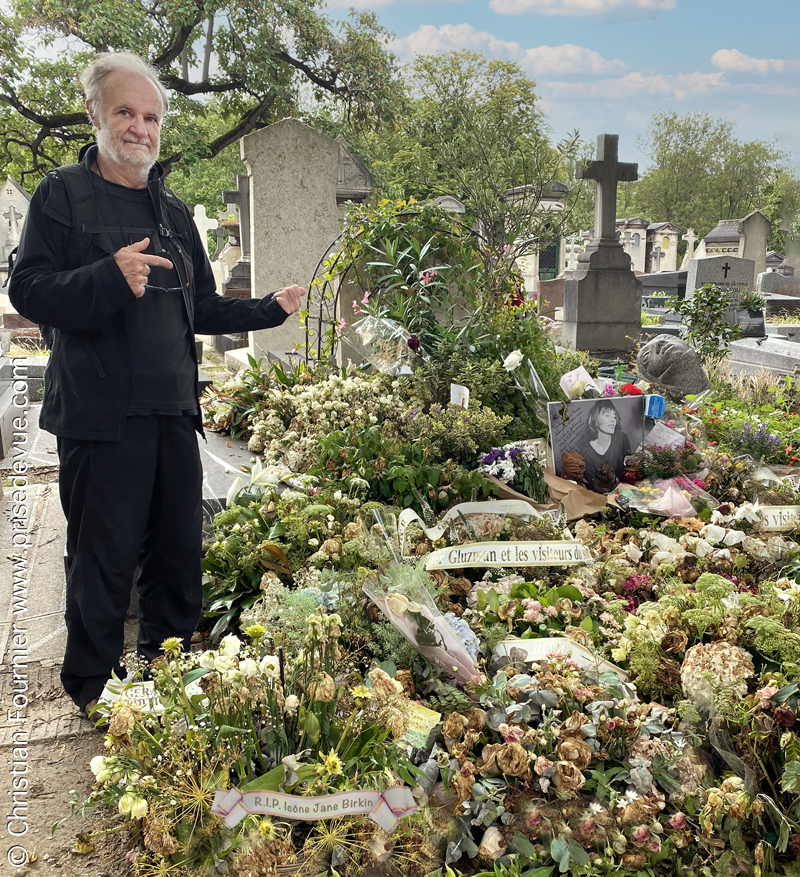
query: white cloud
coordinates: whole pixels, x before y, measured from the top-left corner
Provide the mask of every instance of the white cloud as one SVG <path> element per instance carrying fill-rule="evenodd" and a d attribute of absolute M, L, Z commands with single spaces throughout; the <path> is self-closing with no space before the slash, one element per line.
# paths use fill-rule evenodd
<path fill-rule="evenodd" d="M 753 73 L 765 76 L 771 73 L 800 72 L 800 62 L 777 59 L 765 59 L 753 58 L 734 49 L 721 49 L 714 53 L 711 58 L 712 64 L 719 69 L 726 72 L 745 73 Z"/>
<path fill-rule="evenodd" d="M 530 14 L 551 16 L 555 15 L 578 16 L 603 16 L 624 13 L 648 16 L 677 8 L 677 0 L 491 0 L 490 7 L 495 13 L 509 15 Z"/>
<path fill-rule="evenodd" d="M 599 98 L 605 100 L 626 100 L 638 98 L 653 97 L 661 99 L 670 98 L 685 100 L 692 97 L 716 93 L 730 86 L 724 79 L 724 73 L 706 73 L 696 72 L 685 74 L 666 74 L 631 72 L 621 77 L 605 79 L 592 82 L 549 82 L 545 85 L 555 97 L 563 99 L 588 98 Z M 653 109 L 657 109 L 655 103 Z"/>
<path fill-rule="evenodd" d="M 424 25 L 404 38 L 395 41 L 390 48 L 402 57 L 409 57 L 413 55 L 430 55 L 454 50 L 469 49 L 476 51 L 488 50 L 492 55 L 518 58 L 523 52 L 519 44 L 498 39 L 487 32 L 477 30 L 471 24 L 464 23 L 456 25 L 447 24 L 437 28 L 432 25 Z"/>
<path fill-rule="evenodd" d="M 597 75 L 605 75 L 621 73 L 627 69 L 627 65 L 619 59 L 612 61 L 606 60 L 597 52 L 572 44 L 567 44 L 555 47 L 545 46 L 529 49 L 520 63 L 538 76 L 559 75 L 567 75 L 581 73 L 591 73 Z"/>
<path fill-rule="evenodd" d="M 620 59 L 612 61 L 606 60 L 597 52 L 577 45 L 567 44 L 560 46 L 542 46 L 525 50 L 517 42 L 500 40 L 487 32 L 478 30 L 468 23 L 440 26 L 424 25 L 407 36 L 394 42 L 391 48 L 402 57 L 409 58 L 414 55 L 429 55 L 444 52 L 465 49 L 481 52 L 497 57 L 506 57 L 516 61 L 525 69 L 537 76 L 563 76 L 577 74 L 612 75 L 622 73 L 628 68 Z"/>

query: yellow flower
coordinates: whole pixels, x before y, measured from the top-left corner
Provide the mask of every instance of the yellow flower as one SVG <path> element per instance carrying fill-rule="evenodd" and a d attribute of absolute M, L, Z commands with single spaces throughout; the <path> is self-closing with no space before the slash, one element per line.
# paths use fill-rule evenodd
<path fill-rule="evenodd" d="M 342 763 L 339 757 L 334 750 L 331 750 L 315 768 L 315 772 L 320 776 L 324 774 L 333 775 L 342 773 Z"/>
<path fill-rule="evenodd" d="M 262 625 L 258 624 L 254 624 L 247 627 L 244 631 L 245 635 L 249 637 L 252 641 L 257 641 L 265 635 L 267 629 Z"/>
<path fill-rule="evenodd" d="M 352 689 L 351 693 L 354 698 L 363 699 L 369 699 L 372 695 L 369 689 L 363 684 L 359 684 Z"/>
<path fill-rule="evenodd" d="M 161 650 L 166 653 L 177 655 L 182 651 L 182 641 L 180 638 L 173 636 L 164 640 L 161 645 Z"/>

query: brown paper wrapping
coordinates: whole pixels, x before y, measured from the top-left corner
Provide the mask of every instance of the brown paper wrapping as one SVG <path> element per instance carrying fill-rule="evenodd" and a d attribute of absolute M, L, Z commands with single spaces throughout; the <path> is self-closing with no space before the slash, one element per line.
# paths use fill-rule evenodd
<path fill-rule="evenodd" d="M 498 498 L 527 501 L 537 509 L 543 511 L 557 508 L 563 503 L 568 521 L 579 519 L 586 515 L 596 514 L 607 505 L 607 495 L 595 493 L 573 481 L 558 477 L 552 469 L 548 467 L 544 470 L 544 479 L 548 487 L 549 502 L 543 504 L 535 502 L 530 498 L 514 490 L 492 475 L 485 476 L 498 486 Z"/>

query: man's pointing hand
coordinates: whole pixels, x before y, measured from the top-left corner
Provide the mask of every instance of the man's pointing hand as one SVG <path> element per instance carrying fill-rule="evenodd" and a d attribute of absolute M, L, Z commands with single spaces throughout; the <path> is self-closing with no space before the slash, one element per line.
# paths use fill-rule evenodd
<path fill-rule="evenodd" d="M 114 258 L 134 295 L 138 298 L 144 294 L 148 276 L 150 272 L 150 265 L 170 269 L 174 266 L 171 260 L 158 256 L 143 253 L 151 241 L 147 237 L 140 241 L 120 249 L 114 254 Z"/>

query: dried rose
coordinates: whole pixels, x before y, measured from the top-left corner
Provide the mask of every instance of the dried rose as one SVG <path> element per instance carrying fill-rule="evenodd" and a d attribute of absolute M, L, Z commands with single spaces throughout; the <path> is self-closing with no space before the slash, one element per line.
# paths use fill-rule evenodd
<path fill-rule="evenodd" d="M 497 763 L 502 772 L 509 776 L 521 777 L 528 772 L 530 757 L 529 753 L 522 745 L 517 742 L 510 742 L 501 745 L 496 752 L 496 757 Z"/>
<path fill-rule="evenodd" d="M 426 540 L 424 540 L 417 544 L 415 551 L 415 556 L 421 557 L 427 554 L 432 550 L 432 546 L 430 542 Z"/>
<path fill-rule="evenodd" d="M 345 540 L 349 541 L 355 539 L 360 535 L 361 529 L 360 521 L 355 521 L 350 523 L 344 528 L 343 535 Z"/>
<path fill-rule="evenodd" d="M 415 352 L 419 349 L 420 345 L 420 339 L 415 336 L 410 336 L 407 340 L 407 344 L 410 349 Z"/>
<path fill-rule="evenodd" d="M 412 698 L 415 692 L 414 677 L 412 671 L 405 669 L 400 669 L 396 671 L 395 677 L 395 681 L 400 683 L 403 689 L 403 694 Z"/>
<path fill-rule="evenodd" d="M 583 610 L 568 598 L 563 597 L 556 602 L 556 608 L 559 613 L 564 613 L 566 617 L 574 619 L 580 619 L 583 615 Z"/>
<path fill-rule="evenodd" d="M 442 733 L 445 738 L 456 740 L 461 738 L 466 728 L 468 721 L 464 716 L 456 712 L 448 715 L 444 722 L 442 729 Z"/>
<path fill-rule="evenodd" d="M 645 853 L 624 853 L 621 858 L 621 864 L 624 866 L 638 868 L 644 865 L 647 861 L 647 857 Z"/>
<path fill-rule="evenodd" d="M 780 705 L 775 708 L 773 715 L 776 723 L 783 728 L 790 728 L 795 724 L 796 718 L 796 714 L 791 707 L 784 705 Z"/>
<path fill-rule="evenodd" d="M 448 594 L 459 596 L 466 596 L 472 589 L 472 582 L 464 576 L 452 578 L 447 581 L 447 588 Z"/>
<path fill-rule="evenodd" d="M 499 776 L 500 770 L 497 764 L 497 751 L 501 744 L 488 744 L 483 747 L 482 754 L 475 762 L 475 766 L 482 775 L 486 776 Z"/>
<path fill-rule="evenodd" d="M 310 697 L 318 701 L 325 703 L 331 702 L 335 696 L 336 686 L 332 677 L 328 674 L 324 672 L 314 677 L 309 684 L 308 689 L 308 693 Z"/>
<path fill-rule="evenodd" d="M 332 538 L 324 541 L 321 547 L 321 550 L 330 557 L 342 555 L 342 543 L 340 539 L 336 538 Z"/>
<path fill-rule="evenodd" d="M 584 714 L 576 710 L 562 723 L 559 729 L 559 734 L 563 736 L 585 737 L 581 729 L 583 725 L 588 724 L 589 720 Z"/>
<path fill-rule="evenodd" d="M 468 722 L 467 729 L 470 731 L 480 731 L 487 726 L 488 721 L 486 712 L 482 709 L 478 708 L 471 708 L 473 709 L 466 710 L 463 715 L 467 718 Z"/>
<path fill-rule="evenodd" d="M 472 788 L 476 782 L 473 776 L 466 776 L 459 772 L 455 772 L 452 776 L 450 783 L 452 791 L 455 797 L 456 805 L 456 813 L 460 812 L 461 805 L 471 799 Z"/>
<path fill-rule="evenodd" d="M 395 680 L 380 668 L 376 667 L 368 673 L 368 677 L 371 683 L 370 691 L 374 696 L 386 698 L 395 695 L 402 686 L 395 684 Z"/>
<path fill-rule="evenodd" d="M 667 688 L 673 688 L 680 685 L 681 677 L 681 665 L 676 661 L 665 658 L 661 658 L 656 668 L 656 677 L 659 683 Z"/>
<path fill-rule="evenodd" d="M 498 616 L 500 620 L 505 620 L 516 614 L 516 611 L 519 604 L 519 600 L 513 599 L 501 605 L 498 610 Z"/>
<path fill-rule="evenodd" d="M 590 764 L 592 757 L 592 752 L 590 747 L 585 741 L 572 737 L 567 737 L 560 742 L 556 748 L 556 755 L 562 761 L 566 761 L 572 763 L 581 771 L 586 769 Z"/>
<path fill-rule="evenodd" d="M 120 701 L 115 704 L 113 708 L 108 730 L 111 735 L 121 737 L 128 733 L 134 726 L 136 721 L 137 715 L 128 705 Z"/>
<path fill-rule="evenodd" d="M 684 631 L 674 630 L 662 637 L 661 643 L 661 647 L 666 654 L 673 654 L 681 652 L 685 650 L 688 643 L 688 638 Z"/>
<path fill-rule="evenodd" d="M 478 856 L 482 861 L 491 862 L 496 860 L 505 854 L 508 847 L 500 830 L 496 827 L 492 826 L 485 831 L 478 850 Z"/>
<path fill-rule="evenodd" d="M 590 633 L 582 628 L 574 626 L 567 626 L 565 630 L 565 634 L 576 643 L 587 648 L 593 647 L 594 643 L 594 639 Z"/>
<path fill-rule="evenodd" d="M 556 787 L 563 790 L 572 791 L 576 791 L 580 789 L 585 785 L 586 779 L 581 770 L 569 761 L 559 761 L 556 765 L 553 777 L 553 782 Z"/>

